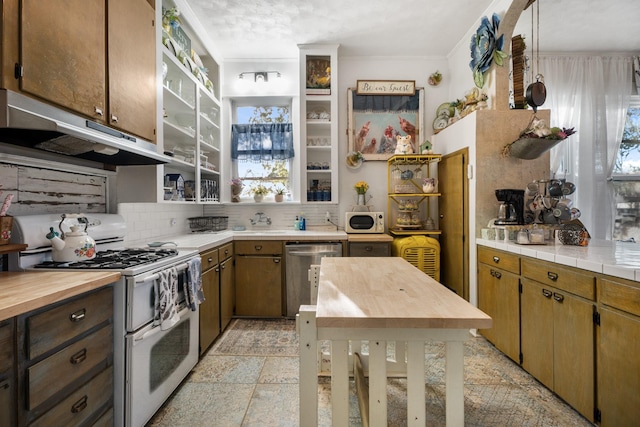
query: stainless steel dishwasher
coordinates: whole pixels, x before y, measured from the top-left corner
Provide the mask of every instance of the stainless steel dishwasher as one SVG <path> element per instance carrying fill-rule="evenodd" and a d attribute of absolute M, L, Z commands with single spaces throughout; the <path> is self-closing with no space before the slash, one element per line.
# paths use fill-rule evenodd
<path fill-rule="evenodd" d="M 285 248 L 286 260 L 286 313 L 287 317 L 295 317 L 299 310 L 300 305 L 306 305 L 310 304 L 310 285 L 308 277 L 308 272 L 311 265 L 320 264 L 321 257 L 338 257 L 342 256 L 342 243 L 317 243 L 287 243 Z"/>

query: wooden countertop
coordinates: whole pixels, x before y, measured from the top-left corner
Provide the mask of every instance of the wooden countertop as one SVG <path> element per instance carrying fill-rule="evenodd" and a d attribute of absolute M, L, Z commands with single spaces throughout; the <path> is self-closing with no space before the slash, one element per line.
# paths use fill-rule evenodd
<path fill-rule="evenodd" d="M 348 242 L 393 242 L 393 237 L 387 234 L 381 233 L 371 234 L 365 233 L 363 234 L 347 234 Z"/>
<path fill-rule="evenodd" d="M 121 275 L 119 272 L 1 272 L 0 277 L 0 321 L 9 318 L 64 300 L 118 281 Z"/>
<path fill-rule="evenodd" d="M 316 316 L 317 327 L 352 328 L 432 328 L 455 329 L 488 328 L 492 327 L 492 319 L 487 315 L 400 257 L 365 257 L 325 258 L 321 260 Z"/>

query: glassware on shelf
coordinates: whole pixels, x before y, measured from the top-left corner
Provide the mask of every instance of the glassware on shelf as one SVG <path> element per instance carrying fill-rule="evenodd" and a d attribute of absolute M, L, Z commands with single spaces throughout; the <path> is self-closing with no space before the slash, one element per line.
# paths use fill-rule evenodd
<path fill-rule="evenodd" d="M 420 165 L 419 165 L 414 169 L 413 174 L 413 178 L 416 179 L 422 179 L 423 175 L 422 169 Z"/>
<path fill-rule="evenodd" d="M 392 180 L 395 181 L 400 181 L 402 172 L 398 165 L 395 165 L 394 169 L 391 172 Z"/>

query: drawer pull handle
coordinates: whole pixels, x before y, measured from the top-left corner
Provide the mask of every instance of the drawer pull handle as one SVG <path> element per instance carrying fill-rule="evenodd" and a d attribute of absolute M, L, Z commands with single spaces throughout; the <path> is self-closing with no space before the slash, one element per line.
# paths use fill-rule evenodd
<path fill-rule="evenodd" d="M 501 278 L 501 273 L 492 269 L 491 270 L 491 275 L 496 278 L 499 279 Z"/>
<path fill-rule="evenodd" d="M 230 254 L 229 253 L 229 250 L 225 250 L 224 253 L 226 255 Z"/>
<path fill-rule="evenodd" d="M 275 258 L 274 257 L 273 262 L 277 264 L 280 263 L 280 259 L 279 258 Z"/>
<path fill-rule="evenodd" d="M 500 259 L 498 256 L 495 256 L 494 255 L 493 260 L 495 263 L 499 263 Z"/>
<path fill-rule="evenodd" d="M 8 390 L 10 386 L 9 384 L 9 380 L 6 380 L 0 383 L 0 390 Z"/>
<path fill-rule="evenodd" d="M 549 298 L 552 296 L 552 292 L 546 289 L 542 289 L 542 293 L 544 297 Z"/>
<path fill-rule="evenodd" d="M 554 293 L 553 297 L 555 301 L 562 303 L 564 299 L 564 296 L 562 294 Z"/>
<path fill-rule="evenodd" d="M 83 308 L 83 309 L 77 311 L 73 313 L 69 316 L 71 322 L 78 322 L 82 321 L 85 317 L 86 313 L 86 309 Z"/>
<path fill-rule="evenodd" d="M 216 272 L 220 272 L 220 267 L 216 268 L 213 270 Z"/>
<path fill-rule="evenodd" d="M 262 249 L 262 245 L 255 245 L 254 247 L 256 251 L 260 251 Z"/>
<path fill-rule="evenodd" d="M 547 275 L 548 278 L 553 281 L 557 281 L 558 277 L 558 273 L 548 272 Z"/>
<path fill-rule="evenodd" d="M 112 122 L 114 123 L 118 123 L 118 118 L 117 116 L 112 114 L 111 119 Z"/>
<path fill-rule="evenodd" d="M 372 246 L 367 246 L 366 248 L 365 246 L 365 251 L 370 252 L 374 249 L 373 248 Z"/>
<path fill-rule="evenodd" d="M 95 114 L 101 117 L 104 115 L 102 114 L 104 114 L 102 109 L 96 106 L 95 105 L 94 110 Z"/>
<path fill-rule="evenodd" d="M 78 413 L 84 410 L 87 406 L 87 402 L 88 398 L 85 394 L 82 398 L 72 405 L 71 410 L 72 413 Z"/>
<path fill-rule="evenodd" d="M 211 258 L 210 256 L 207 260 L 207 262 L 211 263 L 213 260 L 212 256 Z"/>
<path fill-rule="evenodd" d="M 84 361 L 87 357 L 87 352 L 86 348 L 85 348 L 76 353 L 70 357 L 70 363 L 74 365 L 76 365 Z"/>

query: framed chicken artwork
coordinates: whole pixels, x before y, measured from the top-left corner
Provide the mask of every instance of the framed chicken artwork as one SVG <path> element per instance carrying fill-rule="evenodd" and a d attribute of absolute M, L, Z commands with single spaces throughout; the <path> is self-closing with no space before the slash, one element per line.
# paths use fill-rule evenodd
<path fill-rule="evenodd" d="M 361 152 L 363 158 L 368 161 L 375 160 L 385 161 L 395 154 L 399 135 L 402 145 L 400 149 L 405 154 L 418 153 L 421 142 L 421 135 L 424 135 L 422 119 L 424 108 L 424 88 L 416 88 L 414 95 L 383 95 L 359 94 L 355 88 L 349 88 L 348 93 L 348 126 L 349 152 Z M 408 139 L 410 146 L 406 145 Z"/>

